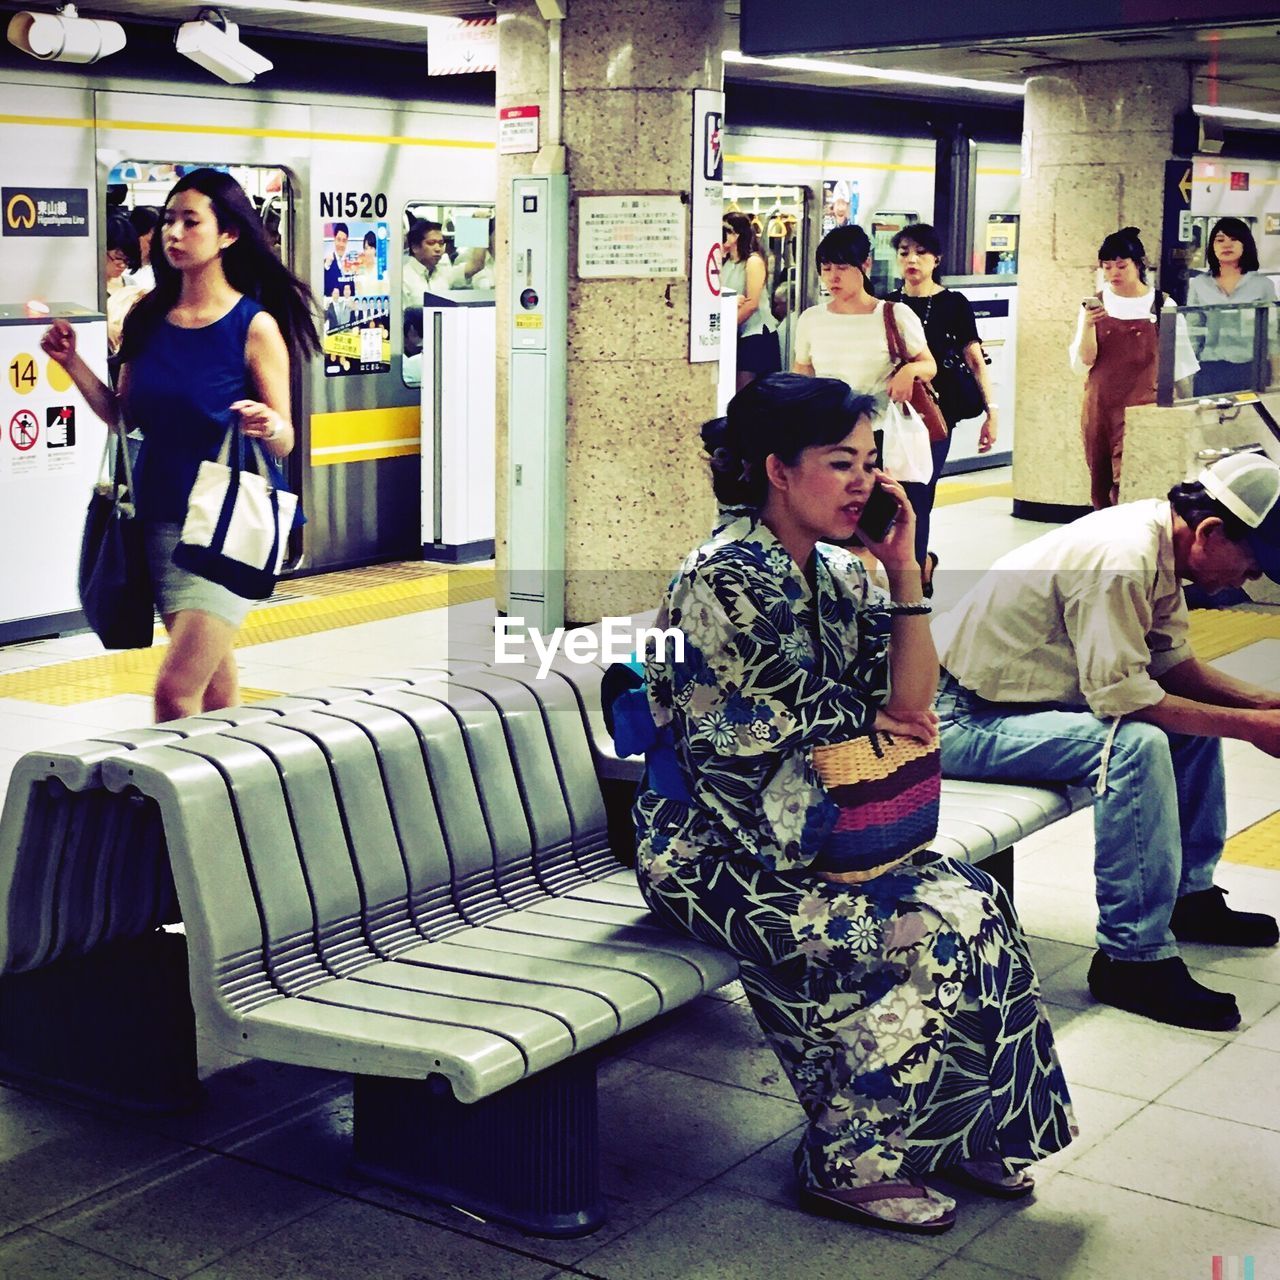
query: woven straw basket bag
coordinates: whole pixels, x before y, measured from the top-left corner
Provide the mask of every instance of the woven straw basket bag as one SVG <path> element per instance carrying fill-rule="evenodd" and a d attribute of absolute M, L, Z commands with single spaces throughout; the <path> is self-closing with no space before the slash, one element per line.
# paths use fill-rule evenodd
<path fill-rule="evenodd" d="M 847 741 L 813 748 L 813 762 L 831 800 L 839 807 L 839 815 L 814 866 L 815 871 L 839 874 L 845 879 L 857 882 L 872 879 L 926 848 L 937 835 L 941 778 L 939 748 L 911 738 L 874 730 Z"/>

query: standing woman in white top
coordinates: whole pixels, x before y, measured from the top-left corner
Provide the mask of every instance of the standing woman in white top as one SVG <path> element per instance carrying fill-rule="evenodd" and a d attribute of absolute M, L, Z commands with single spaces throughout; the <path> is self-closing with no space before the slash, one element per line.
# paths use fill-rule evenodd
<path fill-rule="evenodd" d="M 848 225 L 835 228 L 822 239 L 815 254 L 819 275 L 830 296 L 830 301 L 805 309 L 796 322 L 793 372 L 809 376 L 834 377 L 844 381 L 856 393 L 867 393 L 899 403 L 909 400 L 915 379 L 933 380 L 938 368 L 928 348 L 922 323 L 907 305 L 895 305 L 892 315 L 911 360 L 896 371 L 888 346 L 884 314 L 885 303 L 871 295 L 866 271 L 872 253 L 868 235 L 860 226 Z M 902 483 L 916 515 L 929 504 L 928 484 Z"/>
<path fill-rule="evenodd" d="M 741 390 L 758 376 L 779 371 L 777 340 L 766 328 L 764 320 L 766 312 L 763 302 L 767 263 L 753 224 L 744 213 L 733 211 L 725 214 L 722 222 L 723 256 L 721 271 L 721 288 L 737 293 L 737 390 Z"/>
<path fill-rule="evenodd" d="M 1105 286 L 1095 297 L 1084 299 L 1070 353 L 1071 368 L 1088 374 L 1081 420 L 1085 454 L 1091 478 L 1091 503 L 1096 510 L 1118 503 L 1126 407 L 1155 403 L 1159 314 L 1175 304 L 1146 283 L 1146 254 L 1136 227 L 1126 227 L 1105 237 L 1097 255 Z M 1177 325 L 1174 379 L 1187 379 L 1198 367 L 1181 318 Z"/>
<path fill-rule="evenodd" d="M 1260 272 L 1258 251 L 1252 232 L 1242 219 L 1226 216 L 1215 223 L 1205 252 L 1211 274 L 1193 276 L 1188 283 L 1188 305 L 1208 307 L 1264 303 L 1269 307 L 1264 314 L 1272 365 L 1271 381 L 1276 381 L 1277 350 L 1270 309 L 1276 299 L 1271 280 Z M 1195 381 L 1196 395 L 1210 395 L 1251 390 L 1255 337 L 1255 314 L 1247 312 L 1206 313 L 1206 340 L 1199 354 L 1199 369 Z"/>

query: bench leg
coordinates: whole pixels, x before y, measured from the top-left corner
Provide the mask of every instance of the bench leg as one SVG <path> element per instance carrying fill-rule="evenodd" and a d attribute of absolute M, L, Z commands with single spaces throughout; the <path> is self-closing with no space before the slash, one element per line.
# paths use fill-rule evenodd
<path fill-rule="evenodd" d="M 356 1076 L 354 1083 L 354 1148 L 356 1169 L 366 1176 L 539 1236 L 572 1237 L 590 1234 L 603 1224 L 606 1214 L 599 1186 L 595 1056 L 587 1053 L 509 1087 L 494 1096 L 469 1105 L 457 1102 L 447 1081 L 437 1075 L 420 1081 Z"/>
<path fill-rule="evenodd" d="M 137 1111 L 158 1112 L 188 1110 L 200 1102 L 194 1014 L 189 999 L 185 939 L 158 931 L 139 938 L 107 944 L 82 957 L 65 958 L 43 968 L 0 977 L 0 1074 Z"/>

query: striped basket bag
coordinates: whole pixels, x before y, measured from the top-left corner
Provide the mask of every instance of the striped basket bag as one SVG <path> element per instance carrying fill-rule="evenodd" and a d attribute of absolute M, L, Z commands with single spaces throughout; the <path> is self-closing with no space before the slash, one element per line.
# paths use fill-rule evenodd
<path fill-rule="evenodd" d="M 814 747 L 812 755 L 816 771 L 840 813 L 812 869 L 820 873 L 839 873 L 843 879 L 858 882 L 873 879 L 928 846 L 938 831 L 940 791 L 940 749 L 913 739 L 875 730 L 847 741 Z"/>

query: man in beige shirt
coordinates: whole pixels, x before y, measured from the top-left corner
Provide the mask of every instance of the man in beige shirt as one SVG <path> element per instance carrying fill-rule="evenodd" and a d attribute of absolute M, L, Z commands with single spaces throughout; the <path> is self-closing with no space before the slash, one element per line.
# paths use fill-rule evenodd
<path fill-rule="evenodd" d="M 1280 694 L 1235 680 L 1197 660 L 1188 645 L 1188 615 L 1180 583 L 1188 580 L 1213 593 L 1265 575 L 1280 582 L 1280 468 L 1258 454 L 1224 458 L 1191 483 L 1176 485 L 1166 500 L 1147 500 L 1101 510 L 1043 536 L 1002 558 L 934 629 L 943 671 L 938 703 L 944 774 L 951 777 L 1068 783 L 1093 787 L 1099 947 L 1088 976 L 1094 998 L 1165 1022 L 1204 1029 L 1228 1029 L 1240 1021 L 1235 998 L 1197 984 L 1178 955 L 1178 940 L 1250 946 L 1275 946 L 1279 934 L 1273 917 L 1230 910 L 1212 878 L 1225 841 L 1226 809 L 1221 737 L 1236 737 L 1280 757 Z"/>

